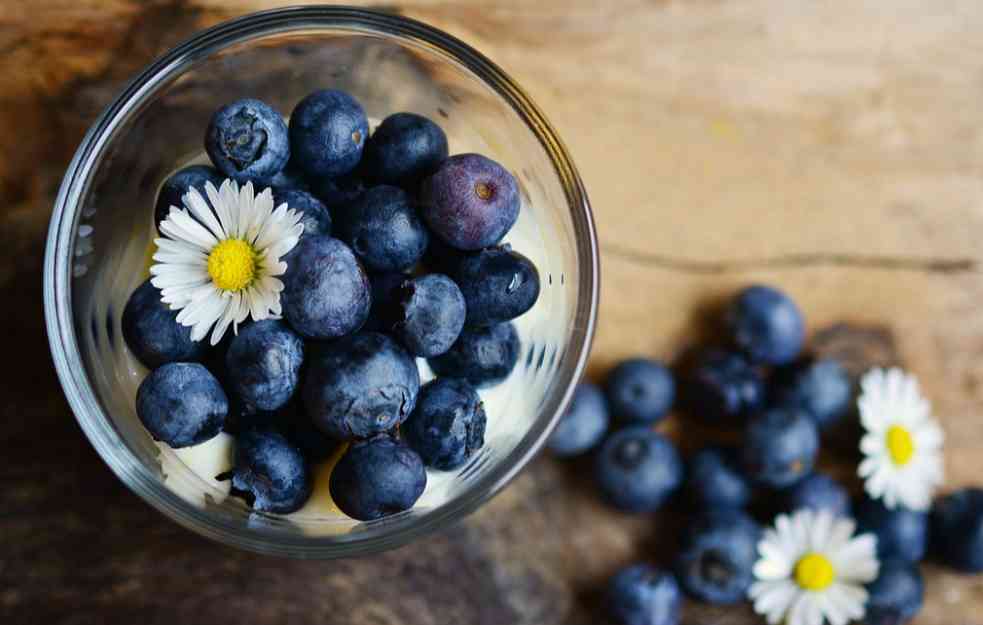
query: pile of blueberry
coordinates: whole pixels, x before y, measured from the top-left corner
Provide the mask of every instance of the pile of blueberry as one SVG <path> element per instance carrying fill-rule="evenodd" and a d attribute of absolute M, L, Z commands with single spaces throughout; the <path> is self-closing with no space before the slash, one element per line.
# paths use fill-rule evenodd
<path fill-rule="evenodd" d="M 330 475 L 330 494 L 342 512 L 358 520 L 375 519 L 411 508 L 426 488 L 426 466 L 443 471 L 458 468 L 483 446 L 486 416 L 477 388 L 502 382 L 518 361 L 519 338 L 511 321 L 534 306 L 541 286 L 535 265 L 501 241 L 518 219 L 521 202 L 517 179 L 499 163 L 478 154 L 449 155 L 446 133 L 430 119 L 411 113 L 396 113 L 383 120 L 371 135 L 365 111 L 353 97 L 337 90 L 314 91 L 295 106 L 288 122 L 266 103 L 244 98 L 216 110 L 205 134 L 205 148 L 214 166 L 196 165 L 178 171 L 164 183 L 154 208 L 157 226 L 190 189 L 231 179 L 273 189 L 274 201 L 303 213 L 304 234 L 288 256 L 282 298 L 283 318 L 245 324 L 214 348 L 193 340 L 148 280 L 128 300 L 122 320 L 124 338 L 131 352 L 152 371 L 138 388 L 136 413 L 154 438 L 176 448 L 201 444 L 225 430 L 236 436 L 235 466 L 227 475 L 233 492 L 259 511 L 288 514 L 302 507 L 312 492 L 312 465 L 326 460 L 341 444 L 348 447 Z M 416 358 L 426 358 L 438 378 L 422 386 Z"/>
<path fill-rule="evenodd" d="M 597 488 L 604 499 L 621 510 L 638 513 L 653 512 L 671 503 L 687 518 L 675 560 L 663 569 L 644 562 L 622 569 L 609 581 L 607 610 L 624 625 L 677 625 L 683 594 L 703 603 L 725 605 L 746 601 L 765 521 L 780 513 L 809 508 L 855 519 L 860 531 L 875 534 L 881 573 L 867 588 L 866 622 L 872 625 L 899 625 L 912 619 L 922 606 L 924 587 L 918 564 L 929 554 L 960 572 L 983 573 L 983 489 L 965 489 L 939 499 L 930 513 L 888 507 L 863 495 L 855 500 L 847 487 L 815 469 L 821 440 L 856 420 L 854 382 L 840 362 L 804 355 L 805 325 L 800 309 L 787 295 L 771 287 L 753 286 L 738 293 L 727 306 L 725 347 L 703 348 L 693 360 L 677 368 L 678 375 L 656 361 L 641 358 L 624 361 L 611 370 L 602 389 L 586 381 L 577 388 L 572 404 L 549 441 L 553 454 L 564 458 L 592 454 Z M 703 447 L 685 461 L 671 440 L 653 429 L 674 407 L 731 439 L 743 441 L 737 445 Z"/>

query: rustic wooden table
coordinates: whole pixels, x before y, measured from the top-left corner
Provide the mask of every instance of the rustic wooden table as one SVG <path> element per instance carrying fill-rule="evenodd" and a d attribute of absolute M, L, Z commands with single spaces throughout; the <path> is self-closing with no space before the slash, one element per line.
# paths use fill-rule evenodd
<path fill-rule="evenodd" d="M 706 312 L 734 289 L 753 280 L 787 288 L 807 312 L 816 344 L 855 363 L 902 361 L 919 375 L 947 431 L 948 488 L 980 481 L 982 435 L 977 410 L 983 397 L 983 326 L 976 317 L 983 294 L 983 39 L 983 4 L 979 0 L 811 2 L 797 0 L 437 1 L 415 0 L 382 8 L 431 22 L 472 43 L 513 73 L 551 117 L 579 164 L 594 204 L 603 253 L 603 296 L 591 375 L 599 375 L 613 360 L 638 353 L 671 359 L 706 330 Z M 43 330 L 40 268 L 50 206 L 61 175 L 84 130 L 129 75 L 180 38 L 225 18 L 275 4 L 257 0 L 5 0 L 0 5 L 0 280 L 7 365 L 0 377 L 0 622 L 5 624 L 176 623 L 530 624 L 606 622 L 596 592 L 613 569 L 638 557 L 661 561 L 681 525 L 679 513 L 632 519 L 604 508 L 591 493 L 587 468 L 542 458 L 491 504 L 454 528 L 395 552 L 360 560 L 324 563 L 270 560 L 220 547 L 175 526 L 127 491 L 89 447 L 67 408 L 51 365 Z M 928 601 L 918 623 L 959 625 L 983 622 L 983 578 L 961 578 L 927 564 Z M 686 624 L 757 623 L 748 609 L 686 608 Z M 686 425 L 677 418 L 664 427 L 678 437 Z M 686 447 L 703 434 L 692 430 L 682 439 Z"/>

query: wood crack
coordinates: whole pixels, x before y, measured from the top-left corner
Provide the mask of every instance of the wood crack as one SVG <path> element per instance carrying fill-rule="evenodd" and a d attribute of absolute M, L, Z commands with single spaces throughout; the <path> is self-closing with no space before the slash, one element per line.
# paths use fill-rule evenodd
<path fill-rule="evenodd" d="M 823 267 L 859 268 L 889 271 L 901 271 L 948 274 L 975 273 L 979 272 L 979 262 L 972 258 L 934 258 L 864 255 L 833 253 L 797 253 L 777 255 L 773 257 L 726 260 L 704 260 L 683 258 L 651 252 L 647 252 L 609 243 L 601 243 L 601 256 L 636 264 L 685 273 L 712 275 L 732 273 L 763 269 L 793 269 Z"/>

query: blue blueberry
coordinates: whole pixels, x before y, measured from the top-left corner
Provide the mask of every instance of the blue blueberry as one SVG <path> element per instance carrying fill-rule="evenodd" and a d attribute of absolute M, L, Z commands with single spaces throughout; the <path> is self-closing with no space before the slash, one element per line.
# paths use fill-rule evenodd
<path fill-rule="evenodd" d="M 420 386 L 419 373 L 414 359 L 387 335 L 365 332 L 318 346 L 308 358 L 309 363 L 303 388 L 304 407 L 314 423 L 328 435 L 341 440 L 366 437 L 388 431 L 401 424 L 414 409 Z"/>
<path fill-rule="evenodd" d="M 212 167 L 205 165 L 194 165 L 184 168 L 171 175 L 163 184 L 157 196 L 154 213 L 155 223 L 159 231 L 160 223 L 166 219 L 172 207 L 185 208 L 182 198 L 192 186 L 205 196 L 205 183 L 210 182 L 218 189 L 224 179 L 221 173 Z"/>
<path fill-rule="evenodd" d="M 361 105 L 349 94 L 335 90 L 320 90 L 312 93 L 299 102 L 291 114 L 289 126 L 290 149 L 299 166 L 310 176 L 338 177 L 351 172 L 359 163 L 369 131 L 367 118 Z"/>
<path fill-rule="evenodd" d="M 921 610 L 924 598 L 924 582 L 921 574 L 916 565 L 906 561 L 897 559 L 881 560 L 877 579 L 866 586 L 868 597 L 864 622 L 868 625 L 903 625 L 913 619 Z"/>
<path fill-rule="evenodd" d="M 464 326 L 466 311 L 464 298 L 458 286 L 448 277 L 440 274 L 429 274 L 406 280 L 392 292 L 394 317 L 391 332 L 413 356 L 430 358 L 448 352 L 457 340 Z"/>
<path fill-rule="evenodd" d="M 274 206 L 279 207 L 282 203 L 286 203 L 288 207 L 302 213 L 301 223 L 305 226 L 302 237 L 313 236 L 332 236 L 332 220 L 330 212 L 322 202 L 310 193 L 301 189 L 274 187 L 273 192 Z"/>
<path fill-rule="evenodd" d="M 548 446 L 555 455 L 562 457 L 568 457 L 581 454 L 595 447 L 606 434 L 610 420 L 608 405 L 601 390 L 596 386 L 588 382 L 584 382 L 578 385 L 569 406 L 549 439 Z"/>
<path fill-rule="evenodd" d="M 425 464 L 440 470 L 452 470 L 461 466 L 483 446 L 486 421 L 486 416 L 481 399 L 473 387 L 464 380 L 449 378 L 437 378 L 421 388 L 415 409 L 401 428 L 400 433 L 408 445 L 419 454 Z"/>
<path fill-rule="evenodd" d="M 929 538 L 929 513 L 911 510 L 901 507 L 888 509 L 879 501 L 865 498 L 858 507 L 856 519 L 860 530 L 874 534 L 877 538 L 877 552 L 880 559 L 899 558 L 912 562 L 920 562 L 926 554 Z"/>
<path fill-rule="evenodd" d="M 750 503 L 753 493 L 752 486 L 741 470 L 738 455 L 735 449 L 706 448 L 694 455 L 689 462 L 686 485 L 689 498 L 703 510 L 732 509 L 742 509 Z"/>
<path fill-rule="evenodd" d="M 595 475 L 602 495 L 615 506 L 628 512 L 650 512 L 659 508 L 681 485 L 683 478 L 683 466 L 677 451 L 669 440 L 645 426 L 629 426 L 612 434 L 602 445 L 596 460 Z"/>
<path fill-rule="evenodd" d="M 367 171 L 380 183 L 413 187 L 425 177 L 433 173 L 448 156 L 448 143 L 446 135 L 440 127 L 428 118 L 412 113 L 403 112 L 391 115 L 382 121 L 366 144 L 364 159 Z"/>
<path fill-rule="evenodd" d="M 423 181 L 420 191 L 423 218 L 434 233 L 451 246 L 462 250 L 475 251 L 499 243 L 518 218 L 521 202 L 518 184 L 514 176 L 498 163 L 479 154 L 462 154 L 450 157 L 443 161 L 434 174 Z"/>
<path fill-rule="evenodd" d="M 310 191 L 310 185 L 303 171 L 297 165 L 295 159 L 289 159 L 283 169 L 271 178 L 269 185 L 275 189 L 288 190 Z"/>
<path fill-rule="evenodd" d="M 151 372 L 140 384 L 136 398 L 136 409 L 138 417 L 154 439 L 165 443 L 174 448 L 181 448 L 199 444 L 213 438 L 221 431 L 229 409 L 228 399 L 217 379 L 202 365 L 197 363 L 168 363 Z"/>
<path fill-rule="evenodd" d="M 851 507 L 849 494 L 843 486 L 826 475 L 818 473 L 814 473 L 795 484 L 784 493 L 786 509 L 790 511 L 806 508 L 816 510 L 827 510 L 838 516 L 849 516 Z"/>
<path fill-rule="evenodd" d="M 191 327 L 182 325 L 177 322 L 177 312 L 162 302 L 160 292 L 148 279 L 135 289 L 126 303 L 121 320 L 123 337 L 128 347 L 142 364 L 151 369 L 169 362 L 187 361 L 200 361 L 206 357 L 208 349 L 206 342 L 191 340 Z"/>
<path fill-rule="evenodd" d="M 371 439 L 354 442 L 332 471 L 329 486 L 332 499 L 345 514 L 355 519 L 363 521 L 374 520 L 410 509 L 424 492 L 427 480 L 425 467 L 418 454 L 401 442 L 384 433 Z"/>
<path fill-rule="evenodd" d="M 396 271 L 410 269 L 419 262 L 427 248 L 429 235 L 417 213 L 409 195 L 399 187 L 377 186 L 368 190 L 355 199 L 336 210 L 338 236 L 349 245 L 368 269 L 375 271 Z"/>
<path fill-rule="evenodd" d="M 670 574 L 646 564 L 637 564 L 622 569 L 612 577 L 608 585 L 606 600 L 607 609 L 617 624 L 624 625 L 678 625 L 680 618 L 682 598 L 676 579 Z"/>
<path fill-rule="evenodd" d="M 713 349 L 704 352 L 687 376 L 685 390 L 686 407 L 697 416 L 720 425 L 736 425 L 740 419 L 757 411 L 764 403 L 766 396 L 765 384 L 760 372 L 741 355 Z"/>
<path fill-rule="evenodd" d="M 452 276 L 459 286 L 464 296 L 467 307 L 467 325 L 472 326 L 485 326 L 512 320 L 527 312 L 536 302 L 540 293 L 540 278 L 535 265 L 526 257 L 505 247 L 494 247 L 463 257 Z"/>
<path fill-rule="evenodd" d="M 338 239 L 322 236 L 304 236 L 291 253 L 287 271 L 283 276 L 284 288 L 282 299 L 283 315 L 295 330 L 306 338 L 319 339 L 337 338 L 355 332 L 364 324 L 370 311 L 371 295 L 368 278 L 352 251 Z"/>
<path fill-rule="evenodd" d="M 276 174 L 284 169 L 290 156 L 290 146 L 287 127 L 280 113 L 259 100 L 244 98 L 222 107 L 213 114 L 206 132 L 205 148 L 215 167 L 226 176 L 241 182 L 252 181 L 268 185 Z"/>
<path fill-rule="evenodd" d="M 932 540 L 940 558 L 945 564 L 959 571 L 967 573 L 983 573 L 983 489 L 975 488 L 966 488 L 952 493 L 938 500 L 933 507 L 930 519 Z"/>
<path fill-rule="evenodd" d="M 465 328 L 450 350 L 434 358 L 428 359 L 429 365 L 437 375 L 465 379 L 478 388 L 495 385 L 508 377 L 517 363 L 520 350 L 520 341 L 515 326 L 509 322 L 481 328 Z"/>
<path fill-rule="evenodd" d="M 706 514 L 687 527 L 676 562 L 676 574 L 680 584 L 687 593 L 701 601 L 713 604 L 734 604 L 745 600 L 749 586 L 754 581 L 753 567 L 757 559 L 757 545 L 763 532 L 758 524 L 744 513 L 736 510 L 723 510 Z"/>
<path fill-rule="evenodd" d="M 834 360 L 821 359 L 800 366 L 792 367 L 790 371 L 778 376 L 779 381 L 778 401 L 795 403 L 803 409 L 817 424 L 821 429 L 828 427 L 841 420 L 850 410 L 853 404 L 852 384 L 848 374 L 841 364 Z"/>
<path fill-rule="evenodd" d="M 272 429 L 249 429 L 237 435 L 234 465 L 231 474 L 233 493 L 245 496 L 254 510 L 282 514 L 294 512 L 302 507 L 311 496 L 313 481 L 310 470 L 301 451 L 281 433 Z"/>
<path fill-rule="evenodd" d="M 232 390 L 241 401 L 263 411 L 272 411 L 282 407 L 290 400 L 299 384 L 300 372 L 304 357 L 304 341 L 281 320 L 266 319 L 252 323 L 240 330 L 231 343 L 226 354 L 226 366 Z"/>
<path fill-rule="evenodd" d="M 352 173 L 337 177 L 318 177 L 311 180 L 312 192 L 331 209 L 337 209 L 359 198 L 368 188 L 361 174 L 357 170 Z"/>
<path fill-rule="evenodd" d="M 812 471 L 819 448 L 819 434 L 814 422 L 804 412 L 787 407 L 777 407 L 769 410 L 751 420 L 748 424 L 742 449 L 744 469 L 752 480 L 769 487 L 784 488 L 793 485 Z"/>
<path fill-rule="evenodd" d="M 752 286 L 740 292 L 732 302 L 727 313 L 727 321 L 735 344 L 755 362 L 776 365 L 791 363 L 799 354 L 805 340 L 805 324 L 802 314 L 797 306 L 787 295 L 776 289 L 765 286 Z"/>
<path fill-rule="evenodd" d="M 672 407 L 675 396 L 675 381 L 671 372 L 662 364 L 653 360 L 641 358 L 635 358 L 620 362 L 608 375 L 605 387 L 608 403 L 615 418 L 625 423 L 654 423 L 664 418 Z"/>

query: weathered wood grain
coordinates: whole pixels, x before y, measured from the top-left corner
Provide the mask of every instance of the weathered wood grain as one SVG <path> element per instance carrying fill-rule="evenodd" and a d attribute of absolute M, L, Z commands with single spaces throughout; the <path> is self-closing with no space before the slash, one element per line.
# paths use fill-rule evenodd
<path fill-rule="evenodd" d="M 603 299 L 592 376 L 617 359 L 640 352 L 671 359 L 699 337 L 713 336 L 709 314 L 729 292 L 751 281 L 773 282 L 790 291 L 806 309 L 817 345 L 857 363 L 902 361 L 919 375 L 947 430 L 948 487 L 981 482 L 979 407 L 983 398 L 983 321 L 977 313 L 983 294 L 983 116 L 983 5 L 974 0 L 860 0 L 840 3 L 787 0 L 461 1 L 413 1 L 385 7 L 433 23 L 474 44 L 511 72 L 548 113 L 577 159 L 594 203 L 603 252 Z M 44 341 L 39 273 L 45 228 L 57 182 L 84 130 L 130 74 L 197 28 L 274 3 L 255 0 L 9 0 L 0 6 L 0 285 L 8 366 L 0 377 L 0 623 L 289 623 L 294 624 L 601 623 L 597 589 L 616 567 L 638 557 L 663 560 L 674 542 L 683 511 L 633 519 L 604 508 L 593 495 L 585 462 L 563 465 L 543 457 L 502 495 L 460 526 L 399 551 L 363 560 L 327 563 L 271 561 L 213 545 L 169 523 L 121 486 L 84 440 L 60 394 Z M 983 624 L 983 579 L 958 577 L 927 564 L 928 600 L 919 624 Z M 686 624 L 755 623 L 748 610 L 687 607 Z M 689 449 L 708 432 L 680 418 L 665 427 Z"/>

